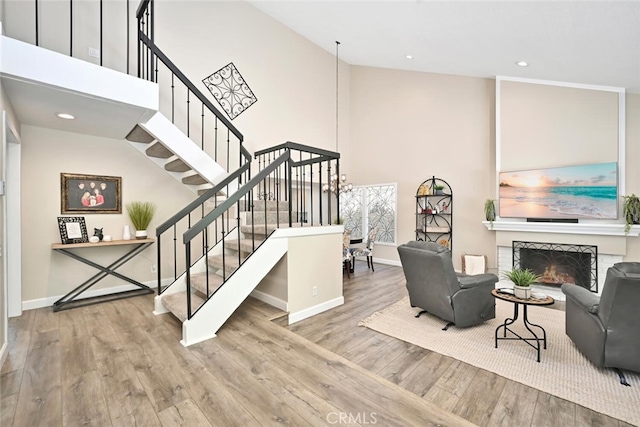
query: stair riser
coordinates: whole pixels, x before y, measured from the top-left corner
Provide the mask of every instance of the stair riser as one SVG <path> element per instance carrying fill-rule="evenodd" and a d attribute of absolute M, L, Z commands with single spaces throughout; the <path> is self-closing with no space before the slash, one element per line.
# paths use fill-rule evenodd
<path fill-rule="evenodd" d="M 225 265 L 224 264 L 225 270 L 224 270 L 226 277 L 227 277 L 238 268 L 238 263 L 239 263 L 237 254 L 226 254 L 224 259 Z M 223 263 L 223 259 L 221 255 L 216 255 L 208 257 L 208 264 L 210 268 L 217 270 L 215 274 L 222 275 Z"/>
<path fill-rule="evenodd" d="M 276 224 L 276 223 L 288 225 L 289 221 L 289 216 L 288 212 L 284 211 L 277 212 L 267 211 L 266 218 L 265 222 L 265 212 L 256 210 L 252 216 L 249 212 L 246 216 L 246 220 L 247 224 L 251 224 L 253 221 L 253 224 Z M 298 215 L 294 212 L 292 215 L 292 222 L 299 222 Z"/>
<path fill-rule="evenodd" d="M 266 204 L 266 211 L 275 211 L 277 210 L 281 212 L 287 212 L 289 208 L 289 202 L 285 201 L 267 200 L 268 201 L 260 200 L 253 200 L 253 207 L 254 211 L 259 212 L 265 212 L 265 202 Z"/>

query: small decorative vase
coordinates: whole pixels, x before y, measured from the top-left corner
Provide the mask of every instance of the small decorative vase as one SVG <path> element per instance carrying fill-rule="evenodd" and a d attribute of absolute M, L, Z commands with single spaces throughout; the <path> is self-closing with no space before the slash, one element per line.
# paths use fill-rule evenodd
<path fill-rule="evenodd" d="M 130 228 L 128 225 L 125 225 L 124 227 L 122 240 L 129 240 L 131 239 L 131 235 Z"/>
<path fill-rule="evenodd" d="M 521 299 L 530 299 L 531 295 L 531 287 L 529 286 L 519 286 L 514 284 L 513 289 L 514 287 L 514 296 Z"/>
<path fill-rule="evenodd" d="M 136 230 L 135 234 L 135 238 L 138 239 L 146 239 L 147 237 L 147 230 Z"/>

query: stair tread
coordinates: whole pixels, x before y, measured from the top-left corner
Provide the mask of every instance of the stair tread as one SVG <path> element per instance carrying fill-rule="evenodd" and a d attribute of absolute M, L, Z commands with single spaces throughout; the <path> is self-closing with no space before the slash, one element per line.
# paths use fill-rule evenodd
<path fill-rule="evenodd" d="M 203 177 L 198 174 L 194 174 L 196 175 L 192 175 L 182 178 L 182 183 L 190 185 L 198 185 L 207 184 L 208 182 Z"/>
<path fill-rule="evenodd" d="M 197 291 L 202 293 L 203 295 L 207 295 L 206 281 L 207 275 L 206 273 L 198 273 L 191 276 L 191 281 L 192 289 L 196 289 Z M 208 295 L 210 295 L 218 289 L 223 283 L 223 278 L 219 275 L 211 272 L 208 274 L 209 278 L 209 291 Z"/>
<path fill-rule="evenodd" d="M 165 163 L 164 169 L 168 171 L 175 172 L 186 172 L 192 169 L 191 168 L 191 167 L 185 163 L 184 162 L 184 161 L 180 159 L 176 159 L 166 164 Z"/>
<path fill-rule="evenodd" d="M 173 294 L 162 297 L 162 305 L 183 323 L 187 319 L 187 302 L 186 291 Z M 205 302 L 203 298 L 199 297 L 195 292 L 191 292 L 191 308 L 193 312 Z"/>
<path fill-rule="evenodd" d="M 132 142 L 145 143 L 151 143 L 156 139 L 137 124 L 129 133 L 125 138 L 127 140 Z"/>
<path fill-rule="evenodd" d="M 236 239 L 230 240 L 227 242 L 225 242 L 225 247 L 237 251 L 240 246 L 241 253 L 248 253 L 252 252 L 255 244 L 255 249 L 265 240 L 261 239 L 244 238 L 239 240 Z"/>
<path fill-rule="evenodd" d="M 175 154 L 172 152 L 162 144 L 159 142 L 157 142 L 151 146 L 145 151 L 146 155 L 150 157 L 161 158 L 165 159 L 173 156 Z"/>
<path fill-rule="evenodd" d="M 265 235 L 265 227 L 268 234 L 269 233 L 276 229 L 280 228 L 296 228 L 304 226 L 310 227 L 310 225 L 303 223 L 292 223 L 291 227 L 289 226 L 288 222 L 284 223 L 280 223 L 279 225 L 274 223 L 262 224 L 254 224 L 242 225 L 240 228 L 241 232 L 250 234 Z"/>

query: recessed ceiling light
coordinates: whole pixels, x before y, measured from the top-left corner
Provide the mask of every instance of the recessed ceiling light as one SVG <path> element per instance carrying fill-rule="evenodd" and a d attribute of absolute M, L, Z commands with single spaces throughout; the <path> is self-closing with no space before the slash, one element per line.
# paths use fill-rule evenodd
<path fill-rule="evenodd" d="M 516 62 L 516 66 L 517 65 L 521 67 L 527 67 L 529 64 L 525 61 L 520 61 Z"/>
<path fill-rule="evenodd" d="M 413 59 L 413 56 L 408 54 L 404 56 L 407 58 L 405 59 Z"/>
<path fill-rule="evenodd" d="M 75 116 L 72 115 L 67 113 L 56 113 L 56 115 L 60 118 L 70 120 L 75 119 Z"/>

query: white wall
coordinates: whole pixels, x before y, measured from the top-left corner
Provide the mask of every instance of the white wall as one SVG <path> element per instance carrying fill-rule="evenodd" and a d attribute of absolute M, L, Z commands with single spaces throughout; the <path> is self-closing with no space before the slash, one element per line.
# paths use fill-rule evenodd
<path fill-rule="evenodd" d="M 484 199 L 493 198 L 494 174 L 491 169 L 495 161 L 494 155 L 493 116 L 494 80 L 354 66 L 351 71 L 351 140 L 350 151 L 354 155 L 349 165 L 351 181 L 359 185 L 398 182 L 397 245 L 415 239 L 415 196 L 420 183 L 434 175 L 447 181 L 453 189 L 453 264 L 460 268 L 460 252 L 488 254 L 490 266 L 495 266 L 495 236 L 482 225 Z M 374 257 L 396 261 L 400 261 L 395 246 L 376 245 Z"/>
<path fill-rule="evenodd" d="M 251 152 L 287 141 L 293 141 L 321 148 L 335 150 L 335 56 L 298 35 L 247 3 L 239 2 L 161 1 L 156 3 L 156 43 L 168 56 L 216 106 L 218 105 L 201 81 L 232 61 L 259 100 L 231 122 L 245 135 L 246 146 Z M 340 62 L 340 152 L 347 152 L 349 134 L 349 65 Z M 341 49 L 349 49 L 342 44 Z M 170 32 L 162 31 L 169 28 Z"/>
<path fill-rule="evenodd" d="M 124 224 L 130 224 L 125 207 L 127 203 L 136 200 L 156 202 L 158 211 L 149 229 L 149 235 L 156 235 L 154 228 L 195 198 L 194 194 L 124 141 L 96 137 L 28 126 L 22 126 L 22 265 L 23 301 L 31 301 L 54 296 L 63 295 L 98 271 L 51 250 L 51 244 L 61 242 L 56 220 L 61 215 L 60 198 L 60 173 L 70 173 L 115 176 L 122 177 L 122 214 L 102 214 L 72 215 L 85 217 L 89 235 L 93 235 L 94 227 L 103 228 L 103 233 L 112 235 L 114 239 L 121 239 Z M 151 271 L 151 266 L 157 263 L 154 244 L 117 271 L 142 282 L 153 281 L 156 277 Z M 112 261 L 124 252 L 121 248 L 81 249 L 83 255 L 104 262 Z M 94 288 L 119 286 L 127 283 L 109 276 Z"/>

